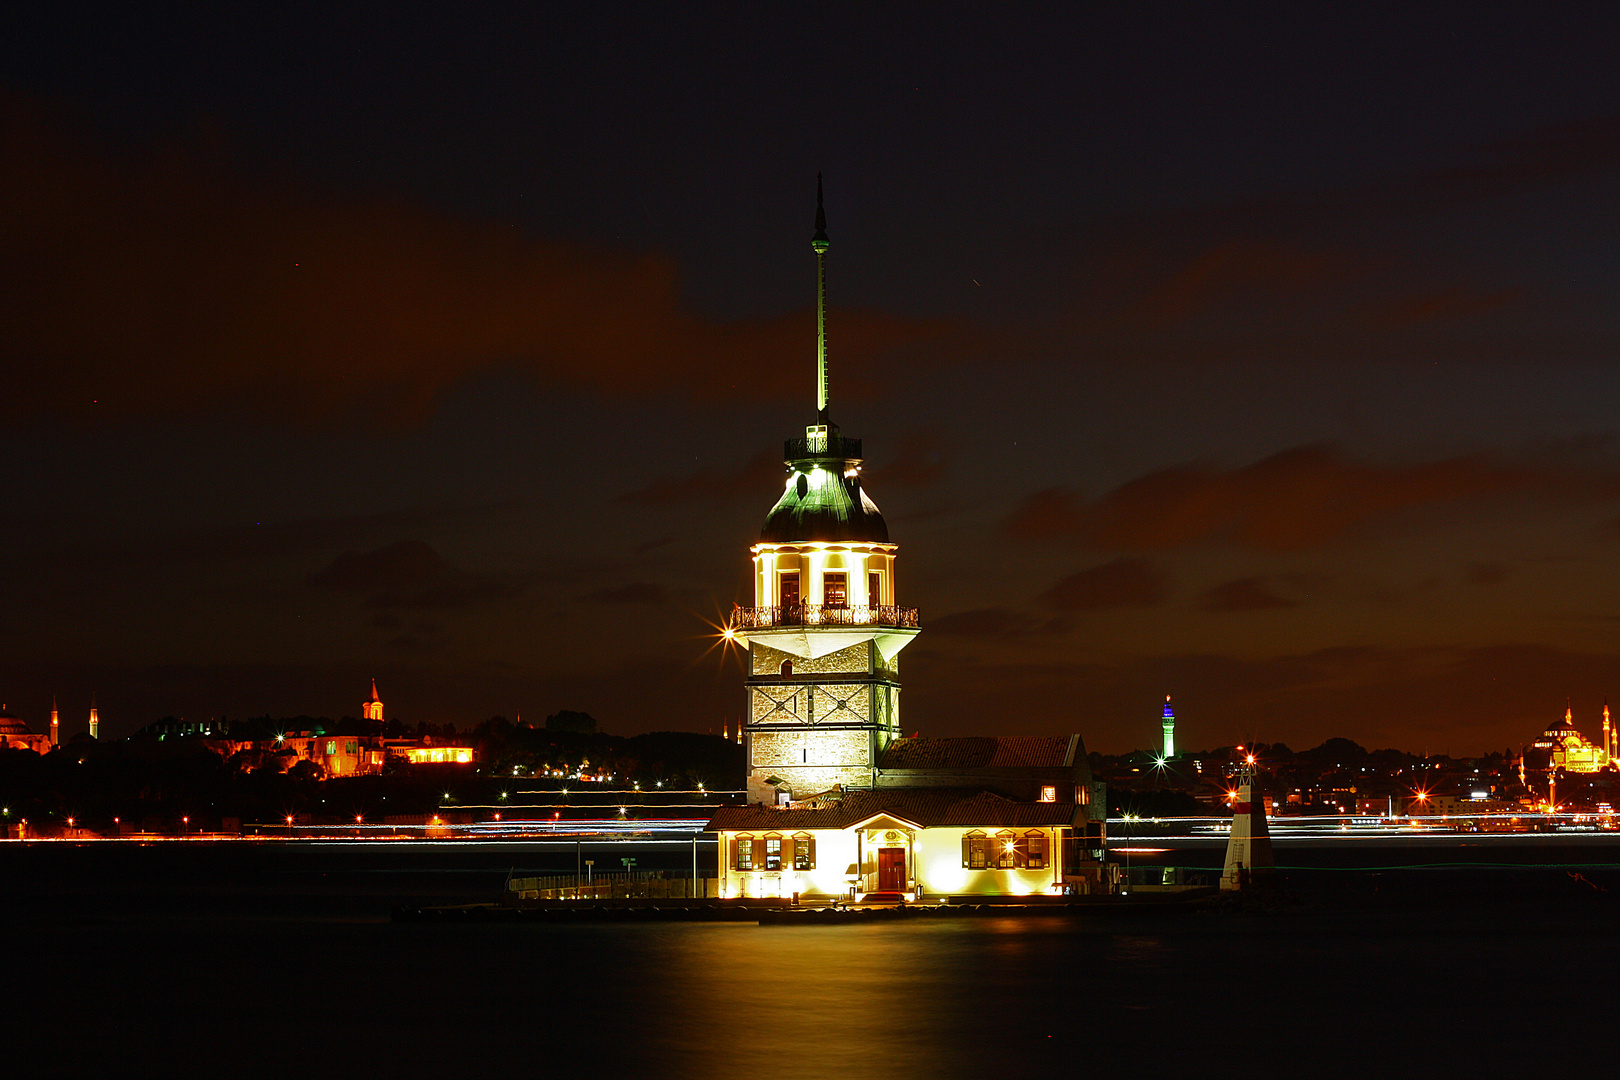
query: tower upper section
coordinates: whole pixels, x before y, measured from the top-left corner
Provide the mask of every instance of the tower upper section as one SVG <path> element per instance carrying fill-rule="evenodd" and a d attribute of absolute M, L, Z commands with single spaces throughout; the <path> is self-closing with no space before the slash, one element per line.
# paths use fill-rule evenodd
<path fill-rule="evenodd" d="M 877 506 L 862 488 L 860 464 L 861 442 L 814 424 L 803 439 L 787 439 L 783 453 L 788 472 L 783 494 L 768 515 L 760 534 L 761 543 L 827 542 L 861 542 L 885 544 L 889 542 L 888 528 Z"/>
<path fill-rule="evenodd" d="M 916 610 L 897 607 L 894 583 L 895 553 L 883 515 L 862 487 L 862 441 L 842 435 L 828 414 L 826 295 L 826 254 L 829 249 L 821 181 L 818 175 L 815 229 L 811 245 L 817 265 L 816 415 L 803 436 L 784 443 L 786 474 L 783 492 L 767 516 L 753 550 L 756 568 L 754 606 L 736 611 L 736 627 L 758 637 L 757 629 L 787 626 L 916 627 Z"/>

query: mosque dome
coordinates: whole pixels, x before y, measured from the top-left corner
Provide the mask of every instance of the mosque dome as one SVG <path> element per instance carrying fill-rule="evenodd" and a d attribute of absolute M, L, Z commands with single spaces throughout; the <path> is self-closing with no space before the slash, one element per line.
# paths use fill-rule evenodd
<path fill-rule="evenodd" d="M 31 734 L 30 728 L 24 722 L 3 706 L 0 706 L 0 737 Z"/>

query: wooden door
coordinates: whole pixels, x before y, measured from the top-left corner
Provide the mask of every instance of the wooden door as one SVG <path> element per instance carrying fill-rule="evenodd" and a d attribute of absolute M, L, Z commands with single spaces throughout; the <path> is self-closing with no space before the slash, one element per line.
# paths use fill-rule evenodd
<path fill-rule="evenodd" d="M 905 849 L 901 847 L 885 847 L 878 850 L 878 892 L 897 892 L 905 890 Z"/>

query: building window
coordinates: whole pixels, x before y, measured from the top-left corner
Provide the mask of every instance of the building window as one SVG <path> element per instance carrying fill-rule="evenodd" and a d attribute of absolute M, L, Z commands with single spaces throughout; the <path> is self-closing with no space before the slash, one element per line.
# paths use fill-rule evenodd
<path fill-rule="evenodd" d="M 780 674 L 784 677 L 791 677 L 793 673 L 793 664 L 791 659 L 785 659 L 782 663 L 780 669 Z"/>
<path fill-rule="evenodd" d="M 800 871 L 807 871 L 815 869 L 815 841 L 812 835 L 802 833 L 795 835 L 792 839 L 792 851 L 793 869 Z"/>
<path fill-rule="evenodd" d="M 979 870 L 986 869 L 990 862 L 990 850 L 993 842 L 985 834 L 975 831 L 967 834 L 963 839 L 963 866 L 970 869 Z"/>
<path fill-rule="evenodd" d="M 847 577 L 846 573 L 826 573 L 824 577 L 824 603 L 826 607 L 843 608 L 848 606 Z"/>
<path fill-rule="evenodd" d="M 881 575 L 876 572 L 869 572 L 869 605 L 874 607 L 882 605 L 881 586 Z"/>
<path fill-rule="evenodd" d="M 1057 795 L 1057 790 L 1055 785 L 1043 785 L 1041 788 L 1039 801 L 1045 803 L 1052 803 L 1056 801 Z"/>
<path fill-rule="evenodd" d="M 1023 865 L 1029 869 L 1044 869 L 1047 865 L 1047 839 L 1044 834 L 1031 832 L 1025 835 L 1019 842 L 1020 853 L 1023 858 Z"/>
<path fill-rule="evenodd" d="M 325 752 L 327 756 L 335 756 L 337 752 L 335 741 L 328 741 L 326 744 L 326 750 Z"/>
<path fill-rule="evenodd" d="M 764 869 L 769 872 L 776 872 L 782 870 L 782 838 L 778 836 L 767 836 L 764 841 Z"/>
<path fill-rule="evenodd" d="M 750 871 L 754 869 L 754 841 L 752 837 L 744 835 L 736 838 L 734 869 L 741 871 Z"/>
<path fill-rule="evenodd" d="M 995 865 L 997 869 L 1016 869 L 1020 867 L 1018 845 L 1018 840 L 1010 831 L 997 834 L 995 848 Z"/>
<path fill-rule="evenodd" d="M 782 607 L 797 607 L 800 602 L 800 595 L 799 576 L 798 571 L 780 574 L 779 585 L 779 602 Z"/>

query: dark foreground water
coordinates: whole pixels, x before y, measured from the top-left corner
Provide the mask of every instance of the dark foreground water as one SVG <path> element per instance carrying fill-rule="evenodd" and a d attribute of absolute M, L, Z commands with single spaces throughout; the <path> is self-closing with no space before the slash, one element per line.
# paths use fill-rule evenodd
<path fill-rule="evenodd" d="M 0 845 L 0 901 L 14 1062 L 39 1062 L 10 1075 L 526 1077 L 530 1076 L 779 1077 L 1140 1075 L 1359 1076 L 1612 1075 L 1609 1031 L 1620 996 L 1620 847 L 1598 844 L 1558 850 L 1497 845 L 1481 860 L 1387 846 L 1369 853 L 1281 853 L 1294 903 L 1273 912 L 1109 909 L 1072 918 L 989 917 L 808 927 L 705 923 L 430 925 L 389 921 L 393 903 L 493 898 L 509 869 L 543 869 L 574 860 L 572 849 L 444 846 Z M 1208 850 L 1146 857 L 1207 864 Z M 646 848 L 640 866 L 690 857 Z M 599 866 L 629 847 L 598 852 Z"/>

